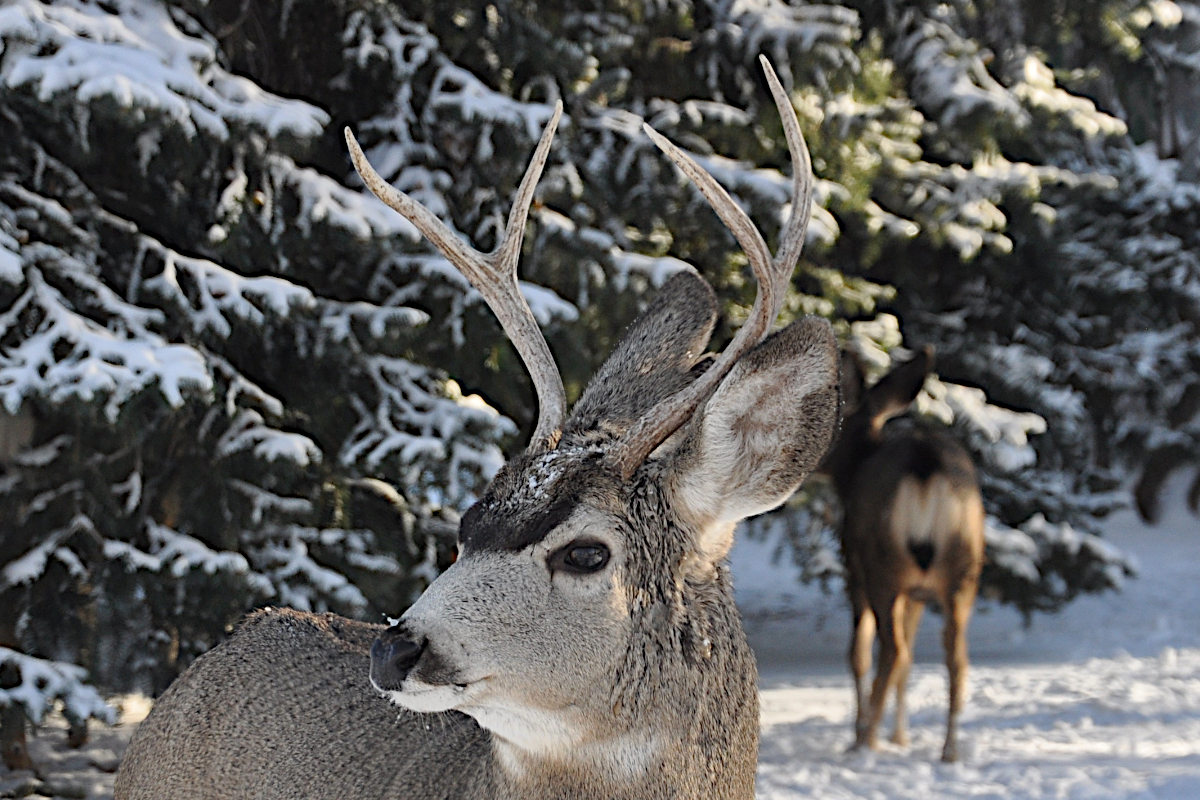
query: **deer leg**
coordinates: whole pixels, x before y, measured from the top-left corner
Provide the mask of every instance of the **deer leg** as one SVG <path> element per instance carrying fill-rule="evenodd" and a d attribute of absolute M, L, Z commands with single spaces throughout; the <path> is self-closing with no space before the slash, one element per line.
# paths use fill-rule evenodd
<path fill-rule="evenodd" d="M 865 597 L 852 597 L 853 613 L 853 632 L 849 658 L 855 685 L 856 715 L 855 728 L 855 748 L 865 743 L 867 726 L 868 692 L 868 675 L 871 665 L 872 656 L 871 651 L 875 635 L 876 622 L 874 615 L 868 606 Z"/>
<path fill-rule="evenodd" d="M 0 707 L 0 755 L 5 766 L 10 770 L 34 770 L 34 765 L 29 754 L 26 739 L 26 714 L 23 706 L 15 702 L 11 702 L 6 706 Z M 21 678 L 18 668 L 13 664 L 9 663 L 0 665 L 0 689 L 13 689 L 21 684 Z"/>
<path fill-rule="evenodd" d="M 891 741 L 897 745 L 908 746 L 906 690 L 911 669 L 916 635 L 924 608 L 924 603 L 908 598 L 905 604 L 905 610 L 903 618 L 903 635 L 906 646 L 907 658 L 897 660 L 895 684 L 896 705 L 895 710 L 895 726 Z"/>
<path fill-rule="evenodd" d="M 879 658 L 869 704 L 869 711 L 863 744 L 873 749 L 877 747 L 878 729 L 882 719 L 887 696 L 894 683 L 897 672 L 897 665 L 911 658 L 904 640 L 902 618 L 905 603 L 903 597 L 895 597 L 883 608 L 874 608 L 878 630 L 880 647 Z"/>
<path fill-rule="evenodd" d="M 971 583 L 952 591 L 944 604 L 945 620 L 943 639 L 949 676 L 949 701 L 946 738 L 941 760 L 948 763 L 958 760 L 957 742 L 958 720 L 965 690 L 968 670 L 968 655 L 966 631 L 975 596 L 975 584 Z"/>
<path fill-rule="evenodd" d="M 15 702 L 0 709 L 0 747 L 5 767 L 10 770 L 35 770 L 34 765 L 30 757 L 26 741 L 25 718 L 24 708 Z"/>

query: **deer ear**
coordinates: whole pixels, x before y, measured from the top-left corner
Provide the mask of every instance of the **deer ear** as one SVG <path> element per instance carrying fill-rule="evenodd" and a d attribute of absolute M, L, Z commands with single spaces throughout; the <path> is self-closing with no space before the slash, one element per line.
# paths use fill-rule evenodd
<path fill-rule="evenodd" d="M 892 370 L 867 391 L 865 403 L 873 423 L 876 427 L 882 426 L 888 419 L 906 411 L 919 393 L 927 377 L 933 368 L 934 358 L 934 348 L 927 345 L 919 351 L 914 358 Z"/>
<path fill-rule="evenodd" d="M 619 436 L 653 406 L 683 390 L 695 380 L 717 317 L 717 301 L 714 291 L 698 273 L 687 271 L 673 276 L 663 286 L 648 307 L 635 321 L 595 375 L 574 407 L 563 431 L 563 440 L 569 442 L 585 437 L 589 432 L 606 430 Z"/>
<path fill-rule="evenodd" d="M 838 354 L 832 329 L 825 320 L 807 317 L 774 334 L 741 358 L 702 410 L 690 422 L 679 447 L 670 455 L 668 488 L 677 511 L 699 531 L 695 557 L 709 569 L 724 557 L 731 546 L 733 526 L 740 520 L 775 507 L 786 500 L 821 459 L 832 441 L 838 417 Z"/>

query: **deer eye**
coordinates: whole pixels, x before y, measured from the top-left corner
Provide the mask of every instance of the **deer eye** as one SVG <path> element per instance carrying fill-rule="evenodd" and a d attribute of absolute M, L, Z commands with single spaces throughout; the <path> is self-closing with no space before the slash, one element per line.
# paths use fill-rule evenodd
<path fill-rule="evenodd" d="M 552 570 L 562 570 L 579 574 L 583 574 L 597 572 L 607 564 L 610 558 L 610 552 L 607 546 L 601 543 L 593 541 L 575 541 L 562 548 L 551 557 L 549 565 Z"/>

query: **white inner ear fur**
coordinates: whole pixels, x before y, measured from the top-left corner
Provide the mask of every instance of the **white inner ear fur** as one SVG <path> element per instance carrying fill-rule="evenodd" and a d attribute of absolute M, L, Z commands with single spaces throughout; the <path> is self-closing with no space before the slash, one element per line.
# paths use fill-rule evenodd
<path fill-rule="evenodd" d="M 817 357 L 801 356 L 758 367 L 747 359 L 737 365 L 703 409 L 681 463 L 672 485 L 677 508 L 695 525 L 698 532 L 697 547 L 684 572 L 710 572 L 732 547 L 734 529 L 738 521 L 774 508 L 789 497 L 803 477 L 791 463 L 803 434 L 802 401 L 807 395 L 830 386 L 831 371 L 822 368 Z"/>

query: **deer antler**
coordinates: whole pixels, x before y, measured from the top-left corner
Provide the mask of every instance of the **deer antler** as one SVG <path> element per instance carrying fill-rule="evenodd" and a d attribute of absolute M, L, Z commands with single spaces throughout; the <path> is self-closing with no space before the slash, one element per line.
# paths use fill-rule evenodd
<path fill-rule="evenodd" d="M 697 408 L 709 399 L 739 358 L 765 338 L 781 308 L 789 281 L 804 242 L 811 213 L 813 182 L 810 157 L 793 107 L 768 60 L 760 55 L 760 60 L 781 118 L 793 165 L 792 213 L 782 234 L 778 254 L 773 258 L 759 230 L 716 180 L 690 157 L 647 124 L 643 126 L 649 136 L 695 184 L 737 240 L 746 254 L 759 286 L 750 317 L 711 367 L 688 388 L 646 413 L 609 454 L 610 460 L 623 478 L 628 479 L 650 453 L 694 414 Z"/>
<path fill-rule="evenodd" d="M 527 215 L 535 187 L 547 159 L 551 143 L 562 112 L 562 105 L 559 101 L 535 151 L 513 202 L 503 238 L 492 252 L 486 255 L 465 244 L 432 212 L 382 179 L 369 163 L 349 128 L 345 128 L 345 136 L 355 168 L 369 189 L 381 200 L 411 222 L 469 281 L 481 294 L 498 319 L 507 336 L 517 349 L 533 380 L 539 403 L 539 418 L 528 448 L 531 453 L 554 447 L 560 435 L 566 411 L 565 391 L 560 374 L 534 316 L 518 285 L 517 268 Z"/>

